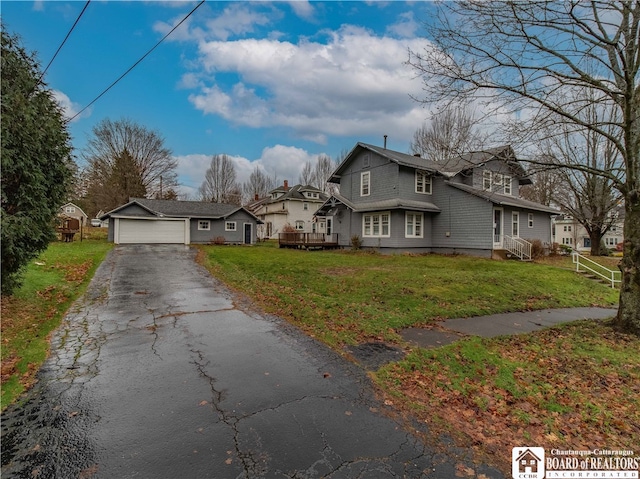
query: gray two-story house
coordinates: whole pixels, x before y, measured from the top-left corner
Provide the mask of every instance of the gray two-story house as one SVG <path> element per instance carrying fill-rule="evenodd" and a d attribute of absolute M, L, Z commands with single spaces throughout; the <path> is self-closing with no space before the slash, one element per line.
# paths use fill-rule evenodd
<path fill-rule="evenodd" d="M 346 247 L 350 245 L 352 237 L 358 236 L 363 246 L 389 252 L 417 252 L 460 253 L 489 257 L 499 250 L 526 259 L 531 257 L 531 240 L 539 240 L 544 244 L 551 243 L 551 217 L 559 212 L 555 209 L 519 198 L 519 186 L 530 183 L 523 168 L 516 160 L 513 150 L 508 146 L 470 153 L 448 162 L 442 163 L 359 142 L 336 169 L 329 181 L 340 184 L 340 193 L 331 196 L 315 214 L 325 218 L 328 234 L 336 233 L 340 244 Z"/>

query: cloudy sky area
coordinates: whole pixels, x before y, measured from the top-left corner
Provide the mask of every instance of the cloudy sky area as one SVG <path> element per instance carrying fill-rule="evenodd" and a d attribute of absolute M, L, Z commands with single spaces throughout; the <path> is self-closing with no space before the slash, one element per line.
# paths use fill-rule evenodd
<path fill-rule="evenodd" d="M 421 81 L 406 63 L 408 50 L 419 51 L 429 46 L 424 29 L 434 6 L 429 2 L 222 2 L 208 1 L 128 75 L 69 125 L 78 157 L 93 127 L 101 120 L 127 118 L 161 133 L 179 161 L 179 174 L 184 193 L 191 193 L 199 186 L 212 154 L 225 153 L 235 160 L 240 181 L 244 181 L 257 164 L 271 176 L 296 183 L 303 163 L 325 153 L 335 159 L 358 141 L 381 144 L 386 133 L 390 148 L 408 152 L 411 136 L 430 115 L 424 106 L 410 98 L 423 96 Z M 44 78 L 70 116 L 75 115 L 140 58 L 194 7 L 196 2 L 150 2 L 92 1 Z M 21 36 L 26 49 L 35 51 L 44 68 L 81 12 L 86 2 L 45 1 L 27 2 L 2 1 L 2 20 L 8 30 Z"/>

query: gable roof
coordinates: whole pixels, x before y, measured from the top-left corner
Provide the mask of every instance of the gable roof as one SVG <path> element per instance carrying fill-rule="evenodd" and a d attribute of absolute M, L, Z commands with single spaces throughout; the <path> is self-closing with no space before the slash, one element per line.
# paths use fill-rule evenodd
<path fill-rule="evenodd" d="M 65 204 L 61 206 L 60 205 L 59 211 L 60 213 L 65 214 L 64 209 L 69 206 L 71 206 L 75 208 L 85 217 L 88 218 L 88 216 L 80 207 L 75 204 L 71 202 L 69 202 Z"/>
<path fill-rule="evenodd" d="M 294 186 L 285 188 L 284 186 L 280 186 L 270 191 L 269 194 L 280 192 L 284 194 L 275 199 L 267 198 L 269 203 L 281 201 L 287 199 L 300 200 L 304 201 L 315 200 L 307 197 L 302 193 L 307 192 L 314 192 L 319 194 L 319 198 L 316 200 L 323 201 L 327 200 L 327 195 L 321 190 L 313 186 L 298 184 Z"/>
<path fill-rule="evenodd" d="M 116 215 L 121 211 L 132 205 L 137 205 L 155 216 L 162 217 L 203 218 L 213 218 L 211 219 L 225 218 L 240 210 L 244 211 L 260 222 L 251 212 L 241 206 L 229 204 L 193 201 L 162 200 L 138 198 L 134 198 L 127 203 L 114 209 L 100 217 L 101 221 L 110 217 Z"/>
<path fill-rule="evenodd" d="M 476 188 L 466 185 L 449 181 L 444 181 L 447 185 L 484 199 L 497 205 L 528 209 L 553 214 L 559 214 L 561 210 L 513 196 L 500 194 Z"/>
<path fill-rule="evenodd" d="M 526 171 L 517 161 L 512 148 L 508 145 L 471 152 L 445 162 L 438 162 L 417 156 L 399 152 L 374 145 L 359 142 L 347 155 L 330 177 L 329 182 L 339 183 L 342 171 L 355 155 L 365 150 L 371 151 L 397 164 L 430 172 L 437 173 L 449 178 L 453 177 L 462 171 L 481 166 L 493 159 L 501 159 L 511 166 L 520 178 L 526 176 Z"/>

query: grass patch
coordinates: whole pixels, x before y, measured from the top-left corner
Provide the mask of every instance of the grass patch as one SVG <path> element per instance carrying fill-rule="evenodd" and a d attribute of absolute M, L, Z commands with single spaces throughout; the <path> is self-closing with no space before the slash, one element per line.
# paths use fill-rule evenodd
<path fill-rule="evenodd" d="M 607 322 L 581 321 L 529 334 L 488 339 L 471 338 L 434 350 L 415 350 L 402 362 L 385 366 L 374 375 L 376 381 L 393 399 L 400 408 L 410 410 L 434 430 L 453 434 L 462 445 L 473 446 L 507 473 L 510 469 L 510 455 L 506 453 L 516 444 L 538 444 L 547 448 L 574 449 L 590 449 L 604 443 L 610 449 L 635 450 L 640 442 L 640 338 L 615 332 Z"/>
<path fill-rule="evenodd" d="M 426 325 L 438 319 L 473 316 L 505 312 L 562 307 L 593 306 L 610 306 L 618 301 L 618 292 L 580 277 L 572 272 L 547 265 L 522 263 L 514 261 L 496 261 L 464 256 L 418 255 L 384 255 L 353 251 L 315 251 L 280 249 L 274 244 L 263 244 L 253 247 L 201 246 L 199 258 L 214 274 L 236 289 L 247 294 L 266 310 L 283 316 L 313 336 L 334 347 L 372 340 L 399 341 L 398 330 L 410 326 Z"/>
<path fill-rule="evenodd" d="M 60 323 L 63 316 L 73 301 L 82 294 L 95 271 L 113 245 L 106 242 L 104 232 L 96 231 L 86 235 L 84 240 L 71 243 L 53 242 L 43 254 L 27 266 L 24 276 L 24 284 L 14 295 L 1 298 L 2 365 L 1 378 L 2 384 L 1 401 L 2 409 L 12 402 L 27 388 L 33 383 L 37 371 L 48 355 L 49 345 L 49 335 Z"/>

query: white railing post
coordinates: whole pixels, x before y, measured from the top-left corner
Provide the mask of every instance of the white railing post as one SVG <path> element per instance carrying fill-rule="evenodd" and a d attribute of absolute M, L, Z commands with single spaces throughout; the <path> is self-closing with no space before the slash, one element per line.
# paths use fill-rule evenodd
<path fill-rule="evenodd" d="M 589 271 L 597 276 L 598 276 L 610 283 L 612 288 L 614 288 L 616 283 L 621 282 L 621 279 L 616 279 L 615 274 L 621 274 L 619 271 L 611 270 L 600 264 L 580 254 L 575 249 L 572 253 L 572 260 L 575 265 L 576 263 L 576 272 L 580 272 L 580 267 L 584 268 L 585 271 Z M 593 268 L 600 268 L 601 272 Z M 594 265 L 592 267 L 588 264 Z"/>

